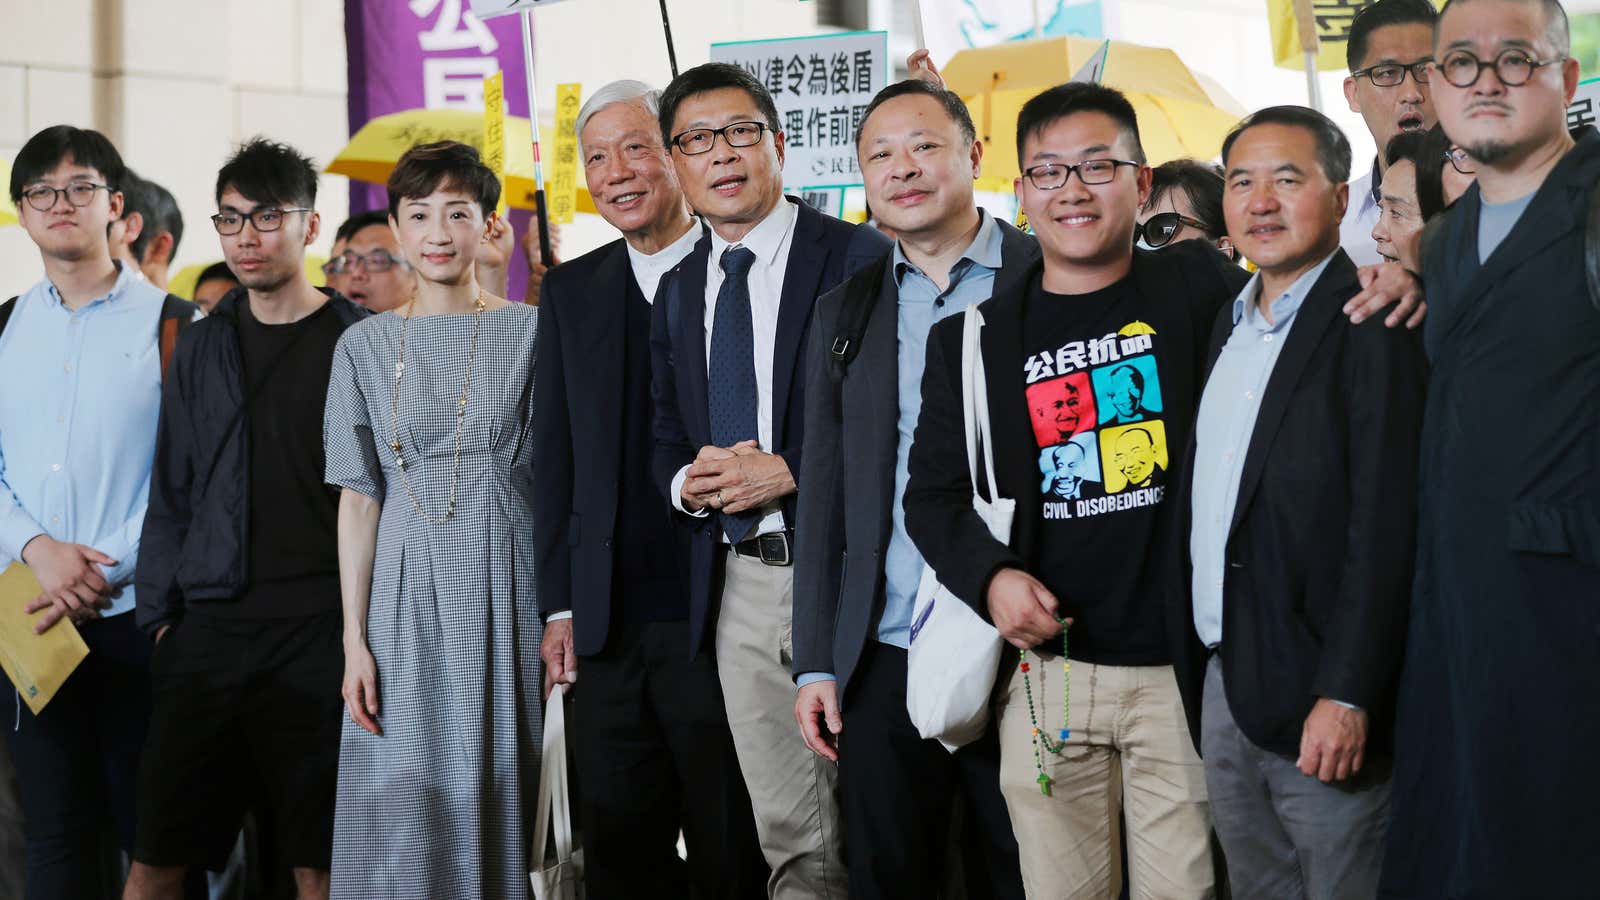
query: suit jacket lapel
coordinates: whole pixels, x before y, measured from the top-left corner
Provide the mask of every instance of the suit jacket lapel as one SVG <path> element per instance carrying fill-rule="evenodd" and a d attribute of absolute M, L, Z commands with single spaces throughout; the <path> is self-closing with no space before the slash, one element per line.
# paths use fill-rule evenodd
<path fill-rule="evenodd" d="M 1270 376 L 1247 450 L 1229 535 L 1240 522 L 1259 483 L 1276 433 L 1287 411 L 1296 385 L 1329 328 L 1343 317 L 1342 306 L 1357 284 L 1355 267 L 1343 250 L 1339 250 L 1311 290 L 1295 316 L 1295 320 Z"/>
<path fill-rule="evenodd" d="M 797 217 L 781 295 L 773 360 L 772 432 L 776 441 L 784 432 L 788 410 L 787 405 L 793 381 L 797 376 L 801 354 L 801 340 L 813 309 L 828 251 L 822 242 L 823 232 L 820 214 L 803 202 L 798 204 Z"/>
<path fill-rule="evenodd" d="M 587 446 L 599 447 L 603 457 L 597 461 L 598 472 L 614 472 L 618 470 L 622 440 L 622 414 L 624 403 L 623 375 L 626 367 L 624 354 L 634 350 L 625 346 L 628 304 L 632 278 L 631 265 L 625 244 L 619 241 L 616 249 L 599 267 L 590 286 L 589 301 L 586 305 L 586 334 L 583 343 L 601 364 L 581 367 L 581 371 L 594 373 L 593 389 L 579 394 L 596 398 L 604 412 L 594 418 L 597 441 Z"/>
<path fill-rule="evenodd" d="M 680 277 L 675 280 L 678 289 L 679 309 L 679 325 L 683 334 L 684 357 L 677 360 L 677 377 L 683 378 L 690 401 L 684 411 L 685 416 L 693 414 L 693 420 L 684 422 L 694 440 L 708 442 L 710 433 L 707 393 L 707 379 L 705 317 L 706 306 L 705 297 L 708 261 L 711 247 L 710 230 L 705 228 L 694 249 L 678 266 Z"/>

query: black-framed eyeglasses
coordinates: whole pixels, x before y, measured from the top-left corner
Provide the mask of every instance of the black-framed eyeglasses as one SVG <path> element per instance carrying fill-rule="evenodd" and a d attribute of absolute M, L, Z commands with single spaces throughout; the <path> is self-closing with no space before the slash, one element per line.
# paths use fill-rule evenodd
<path fill-rule="evenodd" d="M 1470 156 L 1463 148 L 1453 147 L 1444 151 L 1444 159 L 1461 175 L 1474 175 L 1476 171 L 1475 163 Z"/>
<path fill-rule="evenodd" d="M 1037 190 L 1055 190 L 1064 186 L 1073 172 L 1077 172 L 1081 182 L 1086 185 L 1100 185 L 1113 181 L 1118 167 L 1125 166 L 1137 168 L 1140 164 L 1134 161 L 1101 158 L 1086 160 L 1074 165 L 1058 163 L 1049 163 L 1033 166 L 1024 170 L 1023 174 Z"/>
<path fill-rule="evenodd" d="M 1209 234 L 1213 231 L 1210 226 L 1196 219 L 1173 212 L 1156 213 L 1143 223 L 1136 226 L 1135 233 L 1136 240 L 1142 240 L 1144 244 L 1152 249 L 1159 249 L 1171 243 L 1184 224 Z"/>
<path fill-rule="evenodd" d="M 22 190 L 22 196 L 33 209 L 45 213 L 56 205 L 58 196 L 64 195 L 71 206 L 80 208 L 88 205 L 92 202 L 96 192 L 103 189 L 110 190 L 108 185 L 84 181 L 73 181 L 64 188 L 57 188 L 44 184 L 37 184 Z"/>
<path fill-rule="evenodd" d="M 1406 73 L 1410 73 L 1416 84 L 1428 84 L 1430 69 L 1434 58 L 1429 56 L 1410 64 L 1384 63 L 1349 72 L 1352 78 L 1367 77 L 1375 87 L 1391 87 L 1400 85 L 1404 80 Z"/>
<path fill-rule="evenodd" d="M 767 124 L 755 121 L 741 121 L 716 129 L 690 129 L 673 136 L 672 143 L 683 155 L 698 155 L 711 151 L 718 136 L 721 136 L 728 146 L 738 148 L 756 145 L 762 140 L 763 132 L 770 129 Z"/>
<path fill-rule="evenodd" d="M 315 211 L 309 208 L 285 208 L 268 207 L 256 209 L 248 213 L 232 212 L 223 212 L 210 217 L 218 234 L 228 236 L 240 233 L 248 220 L 258 232 L 269 232 L 281 229 L 286 214 L 303 212 L 307 213 Z"/>
<path fill-rule="evenodd" d="M 1569 57 L 1561 56 L 1541 61 L 1521 49 L 1509 48 L 1500 52 L 1492 62 L 1484 62 L 1468 50 L 1457 50 L 1447 54 L 1437 65 L 1447 83 L 1459 88 L 1470 88 L 1478 82 L 1484 70 L 1492 68 L 1502 85 L 1509 87 L 1521 86 L 1529 81 L 1537 69 L 1564 61 Z"/>
<path fill-rule="evenodd" d="M 371 273 L 382 273 L 397 267 L 404 269 L 409 268 L 409 264 L 380 247 L 364 255 L 349 251 L 331 259 L 321 267 L 323 272 L 328 275 L 337 275 L 352 271 L 359 266 Z"/>

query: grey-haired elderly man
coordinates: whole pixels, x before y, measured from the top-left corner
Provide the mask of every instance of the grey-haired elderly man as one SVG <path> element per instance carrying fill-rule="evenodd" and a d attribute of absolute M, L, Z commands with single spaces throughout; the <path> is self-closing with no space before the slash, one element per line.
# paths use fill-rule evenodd
<path fill-rule="evenodd" d="M 688 658 L 687 533 L 671 526 L 671 506 L 651 477 L 650 307 L 660 277 L 690 253 L 703 232 L 684 201 L 657 123 L 659 93 L 638 81 L 618 81 L 601 88 L 586 101 L 575 122 L 587 186 L 602 217 L 622 232 L 623 238 L 550 270 L 541 287 L 533 438 L 541 469 L 533 500 L 539 599 L 546 618 L 542 652 L 548 684 L 572 684 L 574 753 L 580 784 L 579 823 L 584 838 L 588 895 L 597 898 L 667 897 L 746 898 L 764 896 L 767 870 L 728 726 L 716 666 L 708 651 Z M 685 837 L 687 864 L 675 852 L 680 829 Z"/>

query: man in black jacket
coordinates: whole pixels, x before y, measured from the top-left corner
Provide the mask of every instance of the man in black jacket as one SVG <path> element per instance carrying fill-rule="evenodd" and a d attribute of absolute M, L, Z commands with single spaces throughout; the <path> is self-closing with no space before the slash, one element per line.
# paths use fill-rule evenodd
<path fill-rule="evenodd" d="M 948 838 L 953 796 L 966 807 L 968 884 L 975 897 L 1022 898 L 1015 839 L 999 790 L 999 745 L 993 733 L 951 755 L 936 741 L 921 739 L 906 711 L 906 680 L 912 609 L 923 565 L 905 530 L 902 503 L 913 430 L 918 416 L 926 335 L 932 324 L 1010 287 L 1038 258 L 1038 243 L 975 206 L 973 188 L 983 150 L 961 98 L 925 81 L 909 80 L 884 88 L 867 107 L 857 138 L 858 153 L 875 217 L 898 234 L 896 250 L 819 299 L 810 337 L 805 435 L 795 574 L 793 667 L 799 689 L 794 712 L 806 742 L 817 755 L 839 761 L 842 810 L 850 837 L 850 894 L 857 899 L 937 895 Z M 849 327 L 861 330 L 843 335 L 854 361 L 834 360 L 835 343 Z"/>
<path fill-rule="evenodd" d="M 943 585 L 987 618 L 1014 647 L 1039 650 L 1050 663 L 1031 660 L 1032 674 L 1007 666 L 997 705 L 1002 788 L 1018 837 L 1024 883 L 1031 896 L 1054 896 L 1073 891 L 1115 896 L 1119 877 L 1119 810 L 1129 826 L 1128 857 L 1134 882 L 1163 897 L 1206 897 L 1213 883 L 1203 769 L 1187 735 L 1163 621 L 1162 580 L 1173 545 L 1166 513 L 1166 472 L 1186 443 L 1198 397 L 1206 340 L 1219 308 L 1242 289 L 1247 276 L 1204 242 L 1180 242 L 1158 252 L 1133 251 L 1132 224 L 1150 183 L 1132 106 L 1114 90 L 1081 82 L 1049 89 L 1025 104 L 1018 121 L 1019 199 L 1038 235 L 1043 257 L 1015 289 L 984 303 L 980 362 L 985 368 L 999 491 L 1018 502 L 1010 542 L 996 541 L 972 507 L 973 493 L 962 434 L 961 323 L 949 319 L 932 328 L 905 501 L 907 530 Z M 1043 451 L 1078 442 L 1104 478 L 1096 496 L 1062 502 L 1039 476 Z M 1145 384 L 1140 406 L 1153 414 L 1134 424 L 1109 424 L 1091 384 L 1128 363 L 1139 366 Z M 1392 268 L 1351 307 L 1382 306 L 1414 285 Z M 1069 414 L 1038 421 L 1029 401 L 1040 394 L 1073 407 Z M 1069 698 L 1057 668 L 1064 650 L 1071 661 Z"/>
<path fill-rule="evenodd" d="M 1187 578 L 1172 591 L 1168 622 L 1190 729 L 1204 758 L 1212 815 L 1235 892 L 1241 897 L 1375 896 L 1388 813 L 1392 708 L 1411 582 L 1418 448 L 1426 366 L 1414 336 L 1374 321 L 1352 326 L 1339 310 L 1359 289 L 1356 267 L 1339 247 L 1339 223 L 1348 199 L 1350 148 L 1336 124 L 1304 107 L 1273 107 L 1244 119 L 1223 145 L 1228 233 L 1260 272 L 1219 316 L 1211 337 L 1210 362 L 1179 498 L 1179 535 L 1189 541 Z"/>
<path fill-rule="evenodd" d="M 660 123 L 683 193 L 711 227 L 689 255 L 663 278 L 653 310 L 654 477 L 690 536 L 688 591 L 691 654 L 711 638 L 735 745 L 772 875 L 768 891 L 774 899 L 844 897 L 843 848 L 832 764 L 813 757 L 793 736 L 790 626 L 796 479 L 800 474 L 805 386 L 803 349 L 816 298 L 889 249 L 889 241 L 870 226 L 845 224 L 783 194 L 783 136 L 773 100 L 763 85 L 737 66 L 710 63 L 684 72 L 667 87 L 661 102 Z"/>
<path fill-rule="evenodd" d="M 222 868 L 245 811 L 255 809 L 270 826 L 283 863 L 293 868 L 300 898 L 327 897 L 341 710 L 342 651 L 336 530 L 337 496 L 323 484 L 322 415 L 335 344 L 345 328 L 367 313 L 340 296 L 311 287 L 304 272 L 304 253 L 318 234 L 316 166 L 291 148 L 258 138 L 242 146 L 217 175 L 215 224 L 227 262 L 242 284 L 185 334 L 166 382 L 138 575 L 138 625 L 158 641 L 152 666 L 156 705 L 139 777 L 139 834 L 126 896 L 132 900 L 175 897 L 188 867 Z"/>
<path fill-rule="evenodd" d="M 587 100 L 575 120 L 588 188 L 601 215 L 624 237 L 551 270 L 542 282 L 532 440 L 541 475 L 534 480 L 533 531 L 540 609 L 546 620 L 542 650 L 547 681 L 572 683 L 572 726 L 588 893 L 594 897 L 690 896 L 739 900 L 763 894 L 766 872 L 710 652 L 687 655 L 686 531 L 672 527 L 672 510 L 650 473 L 651 423 L 649 322 L 658 280 L 698 244 L 702 229 L 687 210 L 656 122 L 660 93 L 635 80 L 604 85 Z M 688 865 L 676 853 L 680 829 L 684 836 Z"/>
<path fill-rule="evenodd" d="M 1436 34 L 1434 97 L 1443 127 L 1478 164 L 1478 183 L 1425 231 L 1422 256 L 1433 310 L 1423 336 L 1431 367 L 1422 446 L 1417 572 L 1397 714 L 1393 810 L 1382 883 L 1384 897 L 1593 897 L 1595 848 L 1600 842 L 1600 780 L 1594 775 L 1594 748 L 1600 740 L 1600 455 L 1600 293 L 1585 280 L 1585 255 L 1600 251 L 1595 192 L 1600 186 L 1600 135 L 1590 126 L 1569 137 L 1565 113 L 1580 77 L 1565 12 L 1556 0 L 1454 0 L 1442 14 Z M 1503 411 L 1509 427 L 1484 435 L 1485 410 Z"/>

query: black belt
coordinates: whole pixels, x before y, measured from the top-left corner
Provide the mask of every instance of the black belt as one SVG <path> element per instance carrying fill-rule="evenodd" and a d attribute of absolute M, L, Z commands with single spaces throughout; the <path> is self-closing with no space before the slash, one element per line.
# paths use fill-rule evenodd
<path fill-rule="evenodd" d="M 769 566 L 786 567 L 793 565 L 792 539 L 792 529 L 786 529 L 782 531 L 765 534 L 729 545 L 730 549 L 735 555 L 746 558 L 756 559 Z"/>

